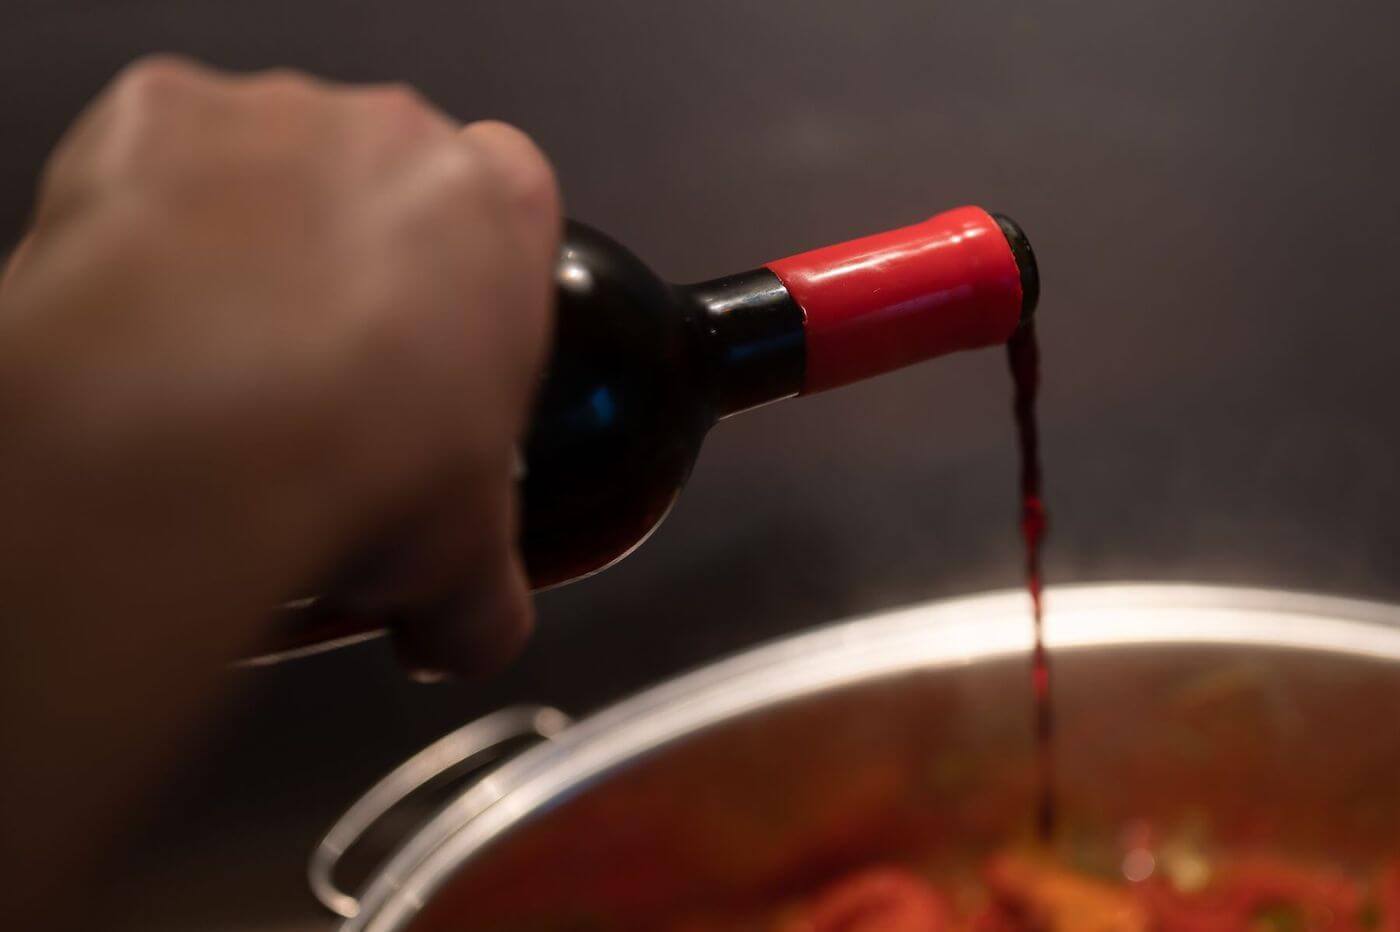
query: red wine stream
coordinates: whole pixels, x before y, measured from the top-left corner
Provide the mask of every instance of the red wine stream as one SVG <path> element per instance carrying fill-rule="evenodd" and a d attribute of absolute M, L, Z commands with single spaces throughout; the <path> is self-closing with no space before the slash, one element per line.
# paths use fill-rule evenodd
<path fill-rule="evenodd" d="M 1014 409 L 1020 456 L 1020 526 L 1024 547 L 1026 580 L 1032 606 L 1034 629 L 1034 645 L 1032 659 L 1032 685 L 1037 795 L 1035 819 L 1037 835 L 1042 842 L 1049 842 L 1053 834 L 1056 817 L 1053 756 L 1053 718 L 1049 661 L 1043 640 L 1041 546 L 1048 524 L 1043 500 L 1036 409 L 1039 380 L 1039 352 L 1033 321 L 1027 321 L 1008 343 L 1008 357 L 1014 384 Z"/>

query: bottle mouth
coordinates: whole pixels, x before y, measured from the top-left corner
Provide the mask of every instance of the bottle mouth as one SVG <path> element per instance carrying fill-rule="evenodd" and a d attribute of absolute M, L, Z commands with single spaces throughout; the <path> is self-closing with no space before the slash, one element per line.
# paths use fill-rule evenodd
<path fill-rule="evenodd" d="M 1040 287 L 1038 269 L 1034 253 L 1028 240 L 1020 226 L 1010 218 L 1000 213 L 990 212 L 991 216 L 996 222 L 1003 233 L 1010 247 L 1018 269 L 1022 293 L 1020 316 L 1020 325 L 1023 326 L 1033 319 L 1038 302 Z"/>

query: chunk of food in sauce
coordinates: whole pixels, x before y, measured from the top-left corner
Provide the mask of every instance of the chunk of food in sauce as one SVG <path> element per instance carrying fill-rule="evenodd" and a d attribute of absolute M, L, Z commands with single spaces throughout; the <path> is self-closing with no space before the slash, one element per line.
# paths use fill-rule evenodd
<path fill-rule="evenodd" d="M 1390 862 L 1365 883 L 1337 870 L 1264 857 L 1238 858 L 1215 864 L 1208 881 L 1197 889 L 1181 890 L 1160 874 L 1137 882 L 1115 881 L 1072 869 L 1045 855 L 1011 850 L 988 859 L 982 870 L 980 887 L 972 897 L 909 870 L 895 867 L 872 868 L 836 881 L 807 900 L 787 910 L 768 928 L 775 932 L 1400 932 L 1400 861 Z"/>

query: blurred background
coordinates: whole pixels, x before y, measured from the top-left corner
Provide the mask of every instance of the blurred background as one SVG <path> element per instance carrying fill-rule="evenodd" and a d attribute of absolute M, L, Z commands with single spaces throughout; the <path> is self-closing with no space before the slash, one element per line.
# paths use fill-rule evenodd
<path fill-rule="evenodd" d="M 715 0 L 704 3 L 514 0 L 362 4 L 329 0 L 27 0 L 7 2 L 0 26 L 0 240 L 19 237 L 43 157 L 86 100 L 123 64 L 146 51 L 177 50 L 235 70 L 289 65 L 346 81 L 409 81 L 455 117 L 508 119 L 532 133 L 556 161 L 570 214 L 608 231 L 670 280 L 699 280 L 971 202 L 1011 214 L 1026 228 L 1042 266 L 1043 443 L 1051 522 L 1046 577 L 1054 584 L 1107 578 L 1230 582 L 1400 598 L 1400 421 L 1395 412 L 1400 326 L 1393 257 L 1400 252 L 1400 74 L 1392 60 L 1400 7 L 1382 2 L 1325 4 L 1132 2 Z M 377 642 L 270 670 L 236 673 L 228 705 L 173 778 L 159 817 L 138 839 L 113 902 L 117 927 L 227 929 L 321 928 L 301 877 L 304 857 L 319 833 L 362 788 L 422 744 L 481 713 L 514 701 L 546 701 L 578 714 L 669 674 L 782 633 L 914 601 L 1020 584 L 1010 387 L 1001 353 L 985 350 L 744 416 L 716 429 L 674 514 L 638 553 L 604 575 L 539 598 L 539 636 L 511 672 L 485 685 L 412 685 Z"/>

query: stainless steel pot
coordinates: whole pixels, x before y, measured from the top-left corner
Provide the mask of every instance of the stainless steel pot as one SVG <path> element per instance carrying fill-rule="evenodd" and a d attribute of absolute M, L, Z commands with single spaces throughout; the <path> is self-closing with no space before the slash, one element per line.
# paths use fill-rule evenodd
<path fill-rule="evenodd" d="M 345 916 L 344 931 L 656 927 L 696 907 L 740 907 L 795 893 L 864 862 L 937 852 L 967 859 L 1028 831 L 1032 792 L 1027 602 L 1015 591 L 940 602 L 844 623 L 761 647 L 658 686 L 572 725 L 551 709 L 509 709 L 450 735 L 395 772 L 351 810 L 313 857 L 311 875 L 318 897 Z M 1266 845 L 1362 866 L 1384 854 L 1400 854 L 1400 607 L 1300 594 L 1198 586 L 1105 585 L 1053 590 L 1046 631 L 1053 653 L 1058 721 L 1057 780 L 1067 842 L 1111 849 L 1122 826 L 1140 819 L 1191 831 L 1228 846 Z M 497 742 L 525 731 L 549 737 L 476 780 L 410 836 L 355 898 L 337 891 L 332 880 L 340 852 L 391 803 L 442 769 L 469 764 Z"/>

